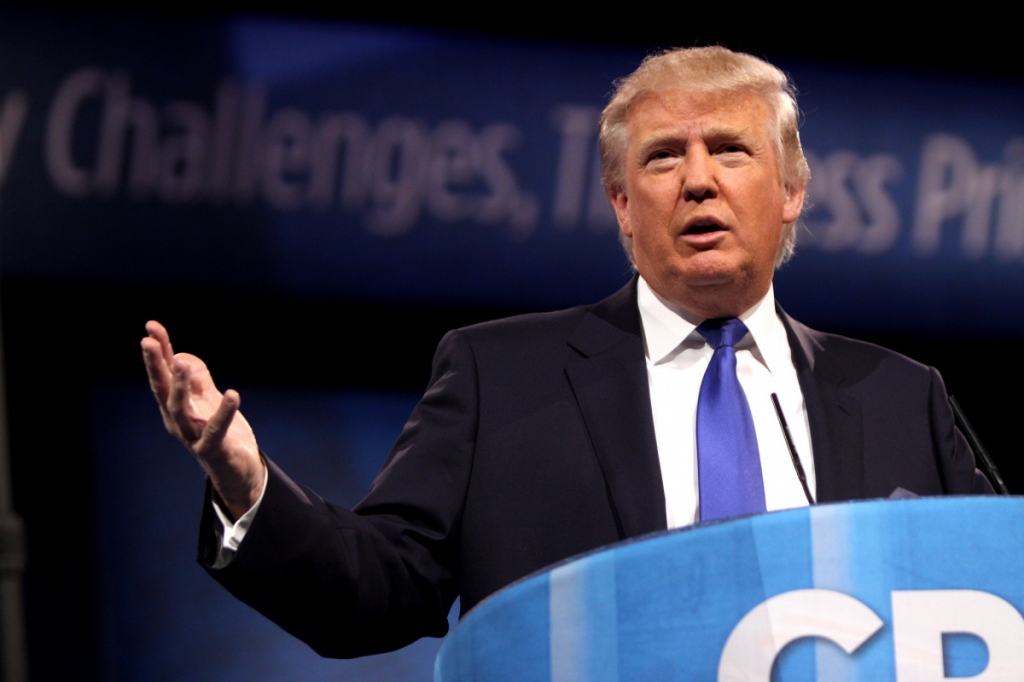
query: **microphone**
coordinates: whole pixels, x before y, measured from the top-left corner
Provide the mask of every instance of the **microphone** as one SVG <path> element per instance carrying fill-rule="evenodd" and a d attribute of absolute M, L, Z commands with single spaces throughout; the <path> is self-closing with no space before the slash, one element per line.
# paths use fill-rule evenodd
<path fill-rule="evenodd" d="M 809 490 L 804 469 L 798 456 L 791 436 L 790 431 L 782 410 L 777 394 L 773 392 L 771 397 L 791 458 L 795 470 L 804 492 L 809 505 L 814 505 L 816 504 Z"/>
<path fill-rule="evenodd" d="M 978 458 L 978 463 L 982 471 L 993 485 L 997 493 L 1003 495 L 1009 495 L 1010 493 L 995 464 L 986 450 L 956 399 L 950 394 L 949 401 L 953 410 L 956 424 L 964 435 L 970 446 Z"/>

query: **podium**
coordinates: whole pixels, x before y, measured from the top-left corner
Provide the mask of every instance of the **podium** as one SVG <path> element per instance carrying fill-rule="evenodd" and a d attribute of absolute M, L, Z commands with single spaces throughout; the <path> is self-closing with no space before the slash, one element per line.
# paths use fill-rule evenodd
<path fill-rule="evenodd" d="M 1007 497 L 949 497 L 845 503 L 790 510 L 654 534 L 590 552 L 520 580 L 477 605 L 445 639 L 434 666 L 436 682 L 598 682 L 629 681 L 806 682 L 936 682 L 943 679 L 1024 680 L 1024 499 Z"/>

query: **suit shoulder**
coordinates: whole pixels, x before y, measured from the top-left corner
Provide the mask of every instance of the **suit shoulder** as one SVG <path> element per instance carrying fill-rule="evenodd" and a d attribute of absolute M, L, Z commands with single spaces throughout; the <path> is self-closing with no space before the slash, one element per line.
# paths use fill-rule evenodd
<path fill-rule="evenodd" d="M 790 318 L 790 322 L 801 343 L 809 343 L 814 349 L 814 354 L 840 366 L 849 379 L 856 381 L 883 368 L 888 375 L 897 375 L 907 378 L 913 377 L 930 382 L 934 369 L 898 352 L 873 343 L 837 334 L 813 330 Z"/>
<path fill-rule="evenodd" d="M 452 363 L 465 366 L 470 362 L 479 374 L 507 376 L 509 381 L 514 380 L 516 374 L 533 374 L 554 371 L 575 355 L 568 342 L 592 306 L 582 306 L 560 311 L 527 314 L 489 321 L 453 330 L 447 333 L 440 343 L 435 358 L 435 371 Z"/>
<path fill-rule="evenodd" d="M 562 310 L 539 313 L 531 313 L 488 321 L 457 329 L 449 333 L 463 336 L 474 346 L 481 344 L 489 345 L 494 343 L 505 344 L 509 342 L 528 343 L 547 338 L 564 340 L 574 331 L 581 321 L 594 306 L 586 305 Z"/>
<path fill-rule="evenodd" d="M 507 345 L 510 341 L 519 346 L 547 341 L 568 341 L 572 338 L 584 346 L 601 346 L 621 339 L 623 334 L 639 337 L 641 333 L 637 301 L 636 277 L 634 276 L 626 285 L 603 300 L 595 303 L 549 312 L 528 314 L 491 321 L 458 330 L 454 333 L 463 335 L 474 343 Z"/>

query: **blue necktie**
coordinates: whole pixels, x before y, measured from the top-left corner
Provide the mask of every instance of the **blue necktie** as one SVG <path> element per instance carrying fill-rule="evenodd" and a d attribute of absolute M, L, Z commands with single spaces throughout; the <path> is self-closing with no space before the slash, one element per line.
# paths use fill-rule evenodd
<path fill-rule="evenodd" d="M 707 521 L 766 511 L 758 445 L 751 412 L 736 372 L 737 361 L 734 347 L 747 333 L 747 327 L 735 317 L 705 320 L 697 330 L 715 350 L 702 381 L 698 400 L 696 433 L 698 461 L 700 521 Z"/>

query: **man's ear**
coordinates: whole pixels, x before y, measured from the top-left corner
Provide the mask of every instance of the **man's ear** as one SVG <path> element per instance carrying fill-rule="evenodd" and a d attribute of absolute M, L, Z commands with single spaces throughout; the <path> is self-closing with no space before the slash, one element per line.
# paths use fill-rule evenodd
<path fill-rule="evenodd" d="M 797 220 L 800 216 L 802 212 L 804 204 L 806 191 L 806 181 L 802 181 L 797 184 L 791 185 L 787 185 L 785 189 L 787 196 L 783 208 L 783 223 L 790 223 Z"/>
<path fill-rule="evenodd" d="M 615 212 L 620 229 L 620 231 L 628 237 L 633 238 L 632 229 L 628 211 L 628 198 L 624 190 L 612 190 L 609 196 L 611 204 Z"/>

